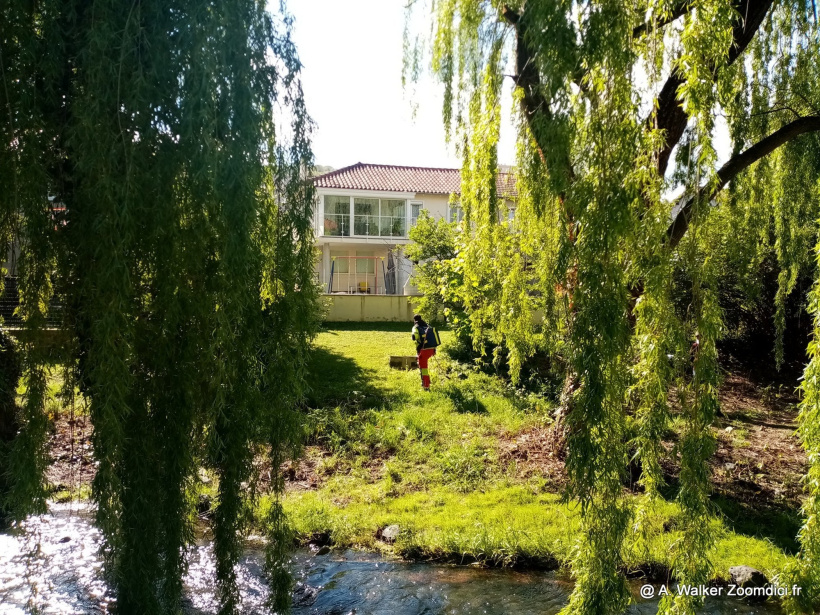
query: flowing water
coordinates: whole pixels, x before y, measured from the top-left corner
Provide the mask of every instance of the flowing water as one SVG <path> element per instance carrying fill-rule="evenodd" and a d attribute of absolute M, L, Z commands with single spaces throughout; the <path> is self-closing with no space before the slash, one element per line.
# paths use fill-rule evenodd
<path fill-rule="evenodd" d="M 305 549 L 295 552 L 291 561 L 296 584 L 293 605 L 293 615 L 418 615 L 422 614 L 493 615 L 550 615 L 558 612 L 566 603 L 573 584 L 559 572 L 528 572 L 395 561 L 360 552 L 331 553 L 319 556 Z M 75 504 L 54 504 L 49 515 L 29 518 L 21 534 L 0 533 L 0 615 L 31 613 L 56 614 L 111 613 L 115 600 L 101 573 L 101 563 L 97 554 L 101 534 L 92 526 L 91 512 L 88 506 Z M 190 615 L 203 615 L 217 612 L 217 601 L 213 583 L 214 563 L 211 545 L 204 540 L 189 553 L 190 568 L 185 583 L 185 612 Z M 249 546 L 238 568 L 244 614 L 265 613 L 266 588 L 262 576 L 263 555 L 260 548 Z M 753 606 L 726 598 L 708 598 L 703 612 L 712 615 L 772 615 L 782 613 L 776 605 Z M 657 601 L 643 601 L 639 595 L 640 584 L 634 584 L 635 602 L 628 612 L 633 615 L 655 613 Z"/>

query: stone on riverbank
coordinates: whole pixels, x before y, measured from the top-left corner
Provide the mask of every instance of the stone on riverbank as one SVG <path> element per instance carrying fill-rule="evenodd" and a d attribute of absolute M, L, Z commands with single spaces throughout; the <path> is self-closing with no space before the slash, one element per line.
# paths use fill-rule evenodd
<path fill-rule="evenodd" d="M 768 586 L 769 582 L 766 576 L 758 570 L 749 566 L 734 566 L 729 569 L 729 573 L 732 583 L 742 588 L 755 588 Z M 753 601 L 765 601 L 767 596 L 751 596 L 747 599 Z"/>
<path fill-rule="evenodd" d="M 392 524 L 377 532 L 377 538 L 381 540 L 386 543 L 391 544 L 395 542 L 398 537 L 400 533 L 400 526 L 396 524 Z"/>

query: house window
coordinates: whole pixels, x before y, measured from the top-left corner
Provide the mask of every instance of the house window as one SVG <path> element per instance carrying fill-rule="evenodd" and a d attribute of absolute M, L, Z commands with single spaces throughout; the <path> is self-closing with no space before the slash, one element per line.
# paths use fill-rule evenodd
<path fill-rule="evenodd" d="M 325 212 L 324 217 L 324 236 L 406 237 L 406 229 L 407 201 L 402 199 L 381 199 L 377 198 L 336 196 L 326 195 L 324 199 Z"/>
<path fill-rule="evenodd" d="M 375 266 L 374 251 L 356 251 L 356 274 L 375 274 Z"/>
<path fill-rule="evenodd" d="M 460 222 L 463 220 L 464 214 L 463 208 L 458 204 L 453 204 L 448 207 L 449 218 L 449 222 Z"/>
<path fill-rule="evenodd" d="M 420 212 L 423 207 L 423 202 L 410 202 L 411 212 L 411 222 L 410 226 L 412 227 L 416 225 Z"/>
<path fill-rule="evenodd" d="M 350 260 L 346 251 L 342 252 L 338 251 L 331 251 L 330 256 L 334 263 L 333 268 L 334 274 L 339 274 L 341 273 L 346 274 L 350 272 L 349 266 Z"/>
<path fill-rule="evenodd" d="M 324 236 L 350 236 L 350 201 L 349 197 L 345 197 L 326 195 L 324 198 Z"/>
<path fill-rule="evenodd" d="M 354 198 L 354 235 L 374 236 L 379 235 L 379 199 L 367 198 Z"/>
<path fill-rule="evenodd" d="M 384 236 L 401 237 L 405 235 L 406 212 L 406 201 L 395 199 L 381 199 L 381 210 L 380 235 Z"/>

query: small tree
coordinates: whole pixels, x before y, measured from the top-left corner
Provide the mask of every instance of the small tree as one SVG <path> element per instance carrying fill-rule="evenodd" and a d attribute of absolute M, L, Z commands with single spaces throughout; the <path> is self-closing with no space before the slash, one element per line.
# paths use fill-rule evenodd
<path fill-rule="evenodd" d="M 434 220 L 426 210 L 422 210 L 415 226 L 410 229 L 409 236 L 413 242 L 405 248 L 405 256 L 414 263 L 413 281 L 421 293 L 417 309 L 426 315 L 430 321 L 446 321 L 460 331 L 466 326 L 463 302 L 455 293 L 463 283 L 457 264 L 458 253 L 456 223 L 448 223 L 445 219 Z"/>

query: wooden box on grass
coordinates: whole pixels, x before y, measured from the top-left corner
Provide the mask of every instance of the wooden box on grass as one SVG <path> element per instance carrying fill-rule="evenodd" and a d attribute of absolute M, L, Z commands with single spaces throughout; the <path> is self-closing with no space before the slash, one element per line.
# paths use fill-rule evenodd
<path fill-rule="evenodd" d="M 389 356 L 389 365 L 391 368 L 402 369 L 413 369 L 418 368 L 417 357 L 415 356 Z"/>

